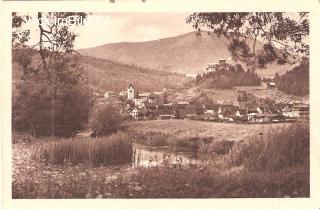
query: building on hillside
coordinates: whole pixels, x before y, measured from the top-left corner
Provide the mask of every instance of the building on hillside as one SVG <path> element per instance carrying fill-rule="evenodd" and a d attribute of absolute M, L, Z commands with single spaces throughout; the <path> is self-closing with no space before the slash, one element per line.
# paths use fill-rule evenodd
<path fill-rule="evenodd" d="M 268 82 L 267 85 L 268 90 L 269 89 L 273 89 L 276 88 L 276 84 L 273 82 Z"/>
<path fill-rule="evenodd" d="M 299 112 L 298 110 L 294 108 L 289 106 L 288 104 L 287 106 L 285 106 L 282 110 L 282 115 L 286 117 L 293 118 L 298 118 L 299 116 Z"/>
<path fill-rule="evenodd" d="M 238 109 L 238 107 L 234 106 L 231 104 L 220 104 L 219 107 L 218 114 L 218 118 L 221 120 L 233 120 L 233 119 L 235 116 Z"/>
<path fill-rule="evenodd" d="M 121 91 L 119 94 L 120 97 L 127 97 L 127 93 L 129 92 L 126 91 Z"/>
<path fill-rule="evenodd" d="M 158 119 L 162 120 L 167 119 L 172 119 L 176 118 L 176 114 L 172 105 L 173 104 L 160 104 L 162 105 L 158 105 L 156 111 L 155 110 L 155 115 L 156 115 Z"/>
<path fill-rule="evenodd" d="M 277 114 L 265 113 L 259 113 L 255 115 L 251 118 L 250 118 L 249 122 L 264 123 L 268 123 L 273 121 L 273 117 L 274 118 L 278 116 Z"/>
<path fill-rule="evenodd" d="M 204 110 L 204 119 L 209 120 L 216 120 L 218 117 L 219 105 L 217 104 L 203 104 L 203 106 L 202 106 Z"/>
<path fill-rule="evenodd" d="M 147 102 L 148 100 L 148 98 L 146 97 L 140 97 L 136 98 L 133 98 L 132 101 L 133 101 L 135 106 L 141 108 L 144 106 L 144 102 Z"/>
<path fill-rule="evenodd" d="M 235 117 L 234 119 L 236 120 L 245 121 L 247 120 L 247 116 L 246 118 L 247 114 L 246 109 L 242 108 L 239 108 L 236 112 Z"/>
<path fill-rule="evenodd" d="M 229 69 L 230 65 L 231 64 L 228 64 L 226 59 L 222 59 L 222 58 L 218 60 L 218 63 L 210 63 L 208 64 L 206 70 L 208 71 L 206 71 L 207 73 L 217 71 L 215 70 L 225 69 Z"/>
<path fill-rule="evenodd" d="M 177 109 L 176 110 L 177 117 L 181 119 L 200 119 L 204 112 L 203 108 L 199 105 L 192 105 L 188 104 L 190 105 L 179 105 Z"/>
<path fill-rule="evenodd" d="M 156 103 L 159 99 L 159 95 L 156 94 L 152 92 L 152 93 L 149 94 L 148 98 L 148 102 L 151 103 Z"/>
<path fill-rule="evenodd" d="M 258 114 L 258 111 L 254 109 L 247 109 L 247 121 L 251 122 L 255 122 L 254 121 L 255 116 Z"/>
<path fill-rule="evenodd" d="M 132 84 L 130 84 L 127 90 L 127 99 L 129 100 L 133 100 L 135 97 L 135 90 Z"/>
<path fill-rule="evenodd" d="M 138 119 L 138 115 L 140 111 L 139 110 L 138 108 L 135 108 L 129 113 L 132 118 L 137 119 Z"/>

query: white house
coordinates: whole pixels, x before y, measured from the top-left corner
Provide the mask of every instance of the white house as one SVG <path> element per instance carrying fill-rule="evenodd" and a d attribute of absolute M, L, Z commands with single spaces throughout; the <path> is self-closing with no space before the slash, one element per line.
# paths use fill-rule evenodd
<path fill-rule="evenodd" d="M 126 97 L 127 95 L 127 91 L 121 91 L 119 94 L 120 97 Z"/>
<path fill-rule="evenodd" d="M 300 111 L 294 108 L 291 108 L 287 106 L 284 108 L 283 108 L 282 112 L 283 116 L 289 117 L 292 118 L 296 118 L 300 116 L 299 112 Z"/>
<path fill-rule="evenodd" d="M 130 116 L 136 119 L 139 113 L 139 110 L 136 108 L 135 108 L 129 113 L 130 115 Z"/>

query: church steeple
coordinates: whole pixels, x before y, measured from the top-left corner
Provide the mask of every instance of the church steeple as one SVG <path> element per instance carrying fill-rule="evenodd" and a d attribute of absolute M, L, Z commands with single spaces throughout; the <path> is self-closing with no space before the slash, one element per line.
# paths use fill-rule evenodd
<path fill-rule="evenodd" d="M 130 100 L 134 99 L 135 97 L 135 92 L 134 88 L 132 84 L 131 83 L 128 87 L 127 92 L 127 99 Z"/>

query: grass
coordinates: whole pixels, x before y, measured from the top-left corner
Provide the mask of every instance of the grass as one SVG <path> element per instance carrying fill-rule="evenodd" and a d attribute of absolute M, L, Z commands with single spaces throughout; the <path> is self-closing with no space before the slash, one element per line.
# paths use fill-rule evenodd
<path fill-rule="evenodd" d="M 117 133 L 107 137 L 91 139 L 92 138 L 84 139 L 79 138 L 73 139 L 64 139 L 59 141 L 49 142 L 34 148 L 34 157 L 40 159 L 47 164 L 74 164 L 72 165 L 83 163 L 81 164 L 100 165 L 112 165 L 130 163 L 132 160 L 133 147 L 129 135 L 125 133 Z"/>
<path fill-rule="evenodd" d="M 260 128 L 250 134 L 245 141 L 225 140 L 213 136 L 201 137 L 193 137 L 185 138 L 183 134 L 176 138 L 166 130 L 161 133 L 153 132 L 145 135 L 149 144 L 170 146 L 175 143 L 179 146 L 197 146 L 199 150 L 208 151 L 223 154 L 218 163 L 213 165 L 192 165 L 185 167 L 167 165 L 162 167 L 142 168 L 125 168 L 121 167 L 115 171 L 110 171 L 110 166 L 85 167 L 84 163 L 93 163 L 84 156 L 92 156 L 93 161 L 104 162 L 104 156 L 115 156 L 119 153 L 127 154 L 118 150 L 112 154 L 107 154 L 110 147 L 116 148 L 121 146 L 115 145 L 130 142 L 122 139 L 131 138 L 135 133 L 121 133 L 113 135 L 108 138 L 93 140 L 68 140 L 68 144 L 62 148 L 50 144 L 54 142 L 46 142 L 44 146 L 48 144 L 49 153 L 53 154 L 52 161 L 48 159 L 47 163 L 57 161 L 63 164 L 72 162 L 73 157 L 61 157 L 56 155 L 73 156 L 69 150 L 81 148 L 83 156 L 76 157 L 82 159 L 78 166 L 44 165 L 32 160 L 31 164 L 17 163 L 14 157 L 14 174 L 12 190 L 14 198 L 189 198 L 225 198 L 306 197 L 310 197 L 309 174 L 309 123 L 296 123 L 278 127 L 265 128 L 262 132 Z M 18 169 L 17 166 L 24 166 L 25 169 Z M 90 154 L 94 149 L 98 154 Z M 90 146 L 81 144 L 92 143 Z M 64 140 L 58 143 L 67 143 Z M 14 150 L 14 156 L 18 157 L 16 153 Z"/>
<path fill-rule="evenodd" d="M 305 123 L 298 123 L 287 127 L 283 127 L 280 129 L 274 129 L 270 130 L 259 138 L 254 137 L 246 143 L 240 144 L 232 149 L 229 158 L 229 163 L 234 166 L 244 165 L 248 170 L 255 171 L 263 171 L 274 172 L 286 168 L 304 166 L 309 170 L 309 139 L 310 137 L 309 124 Z"/>

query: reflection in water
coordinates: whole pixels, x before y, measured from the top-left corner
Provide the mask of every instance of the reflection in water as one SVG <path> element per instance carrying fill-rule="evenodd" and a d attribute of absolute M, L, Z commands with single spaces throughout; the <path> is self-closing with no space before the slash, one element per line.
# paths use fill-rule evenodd
<path fill-rule="evenodd" d="M 133 166 L 138 167 L 151 167 L 165 165 L 188 165 L 193 164 L 193 165 L 197 164 L 197 165 L 210 163 L 210 160 L 206 159 L 198 159 L 195 153 L 188 152 L 184 151 L 171 150 L 167 147 L 168 148 L 154 148 L 135 144 L 134 147 Z"/>

